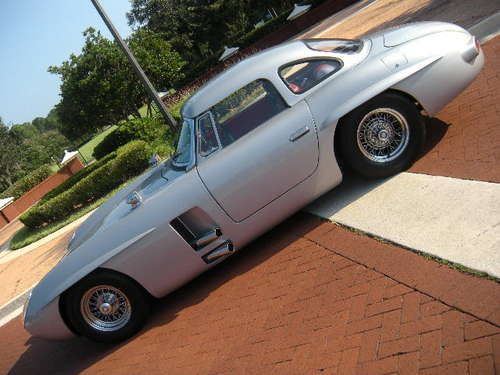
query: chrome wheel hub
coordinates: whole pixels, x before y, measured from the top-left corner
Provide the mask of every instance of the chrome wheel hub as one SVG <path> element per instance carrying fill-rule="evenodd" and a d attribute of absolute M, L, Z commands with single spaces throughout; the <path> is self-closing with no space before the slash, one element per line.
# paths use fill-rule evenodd
<path fill-rule="evenodd" d="M 358 126 L 357 133 L 357 143 L 359 148 L 363 155 L 373 161 L 382 163 L 392 161 L 402 154 L 408 145 L 409 135 L 409 127 L 405 118 L 398 112 L 390 108 L 380 108 L 370 112 L 364 116 Z"/>
<path fill-rule="evenodd" d="M 80 305 L 80 309 L 82 316 L 86 323 L 96 330 L 108 332 L 117 330 L 125 326 L 131 318 L 131 305 L 126 295 L 121 291 L 113 286 L 103 285 L 99 285 L 88 290 L 82 297 Z"/>
<path fill-rule="evenodd" d="M 109 315 L 111 312 L 113 308 L 112 305 L 106 302 L 99 306 L 99 310 L 102 314 Z"/>

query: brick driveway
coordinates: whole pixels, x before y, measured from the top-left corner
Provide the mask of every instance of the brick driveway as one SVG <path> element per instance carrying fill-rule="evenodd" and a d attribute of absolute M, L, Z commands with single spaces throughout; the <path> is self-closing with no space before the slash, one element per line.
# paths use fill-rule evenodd
<path fill-rule="evenodd" d="M 93 344 L 79 339 L 57 343 L 30 338 L 20 327 L 19 318 L 1 328 L 0 372 L 10 370 L 12 374 L 51 373 L 98 373 L 141 374 L 147 373 L 196 374 L 248 373 L 253 374 L 297 374 L 312 373 L 341 374 L 380 374 L 389 373 L 412 374 L 493 374 L 500 366 L 500 284 L 466 275 L 407 251 L 348 231 L 301 213 L 257 241 L 237 256 L 209 272 L 157 304 L 152 321 L 138 337 L 116 348 Z"/>

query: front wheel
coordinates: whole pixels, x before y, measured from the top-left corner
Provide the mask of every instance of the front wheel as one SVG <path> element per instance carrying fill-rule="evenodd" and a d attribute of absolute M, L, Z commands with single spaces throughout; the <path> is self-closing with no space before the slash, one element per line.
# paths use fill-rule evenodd
<path fill-rule="evenodd" d="M 75 330 L 79 333 L 94 341 L 101 342 L 118 342 L 129 338 L 141 329 L 149 314 L 150 306 L 149 297 L 141 287 L 127 277 L 113 271 L 99 270 L 87 276 L 66 292 L 63 297 L 63 306 L 67 317 Z"/>
<path fill-rule="evenodd" d="M 340 140 L 339 145 L 345 163 L 359 173 L 369 178 L 381 178 L 390 176 L 408 168 L 422 146 L 425 139 L 425 129 L 422 118 L 415 104 L 404 97 L 395 93 L 385 93 L 374 98 L 345 116 L 339 125 L 339 132 Z"/>

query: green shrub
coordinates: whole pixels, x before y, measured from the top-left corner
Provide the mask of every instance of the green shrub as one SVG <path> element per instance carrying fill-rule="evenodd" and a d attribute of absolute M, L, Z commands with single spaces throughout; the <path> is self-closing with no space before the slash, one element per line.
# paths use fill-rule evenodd
<path fill-rule="evenodd" d="M 52 190 L 42 197 L 41 202 L 45 202 L 51 199 L 69 189 L 82 179 L 89 175 L 91 173 L 105 164 L 116 157 L 116 152 L 112 152 L 101 159 L 97 161 L 82 169 L 58 186 Z"/>
<path fill-rule="evenodd" d="M 4 198 L 13 197 L 17 199 L 50 176 L 53 172 L 50 165 L 46 164 L 31 172 L 29 174 L 15 182 L 12 186 L 7 189 L 1 194 L 0 193 L 0 198 Z"/>
<path fill-rule="evenodd" d="M 20 219 L 27 227 L 36 228 L 62 220 L 74 211 L 91 203 L 102 197 L 124 182 L 140 173 L 147 167 L 151 151 L 150 147 L 145 141 L 133 141 L 117 150 L 117 156 L 103 165 L 96 169 L 76 183 L 69 189 L 48 200 L 39 203 L 23 214 Z"/>
<path fill-rule="evenodd" d="M 115 150 L 119 147 L 133 140 L 142 140 L 150 144 L 154 150 L 165 157 L 173 151 L 170 132 L 165 124 L 158 115 L 153 117 L 147 117 L 129 120 L 120 124 L 116 130 L 106 136 L 101 143 L 96 146 L 93 154 L 96 159 L 100 159 L 111 152 Z"/>

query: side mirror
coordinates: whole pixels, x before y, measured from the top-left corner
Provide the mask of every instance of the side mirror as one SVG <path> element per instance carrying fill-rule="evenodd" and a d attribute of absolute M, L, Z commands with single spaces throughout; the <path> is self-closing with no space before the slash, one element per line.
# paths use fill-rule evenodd
<path fill-rule="evenodd" d="M 149 163 L 151 167 L 156 167 L 161 160 L 161 159 L 158 154 L 154 153 L 149 160 Z"/>

